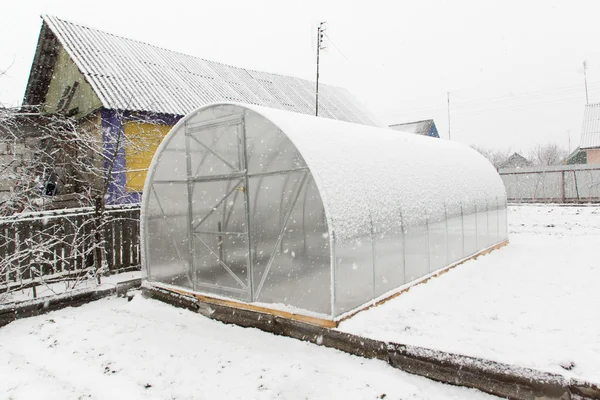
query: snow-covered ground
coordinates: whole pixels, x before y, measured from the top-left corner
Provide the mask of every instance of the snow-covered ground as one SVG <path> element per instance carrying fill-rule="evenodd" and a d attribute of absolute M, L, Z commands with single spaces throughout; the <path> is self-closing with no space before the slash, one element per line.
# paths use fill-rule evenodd
<path fill-rule="evenodd" d="M 100 278 L 102 283 L 98 286 L 96 278 L 92 277 L 60 282 L 41 284 L 36 287 L 36 298 L 58 295 L 69 292 L 94 289 L 102 289 L 114 286 L 118 283 L 142 277 L 140 271 L 133 271 L 131 272 L 125 272 Z M 13 290 L 8 293 L 0 293 L 0 305 L 7 303 L 24 301 L 33 299 L 33 292 L 32 288 Z"/>
<path fill-rule="evenodd" d="M 340 325 L 340 330 L 372 338 L 410 344 L 499 361 L 582 378 L 600 384 L 600 207 L 531 206 L 510 206 L 509 211 L 509 245 L 480 258 L 465 263 L 443 275 L 433 279 L 382 305 L 360 313 Z"/>
<path fill-rule="evenodd" d="M 0 329 L 0 399 L 177 399 L 232 398 L 483 399 L 492 397 L 477 391 L 445 385 L 395 370 L 382 361 L 364 359 L 319 346 L 250 329 L 228 325 L 136 295 L 132 301 L 114 297 L 36 317 L 16 321 Z M 600 379 L 600 289 L 600 207 L 519 206 L 509 208 L 510 243 L 507 247 L 464 264 L 382 305 L 361 313 L 340 325 L 341 330 L 374 338 L 422 346 L 580 377 L 598 383 Z"/>
<path fill-rule="evenodd" d="M 276 336 L 257 330 L 228 325 L 153 300 L 145 299 L 139 294 L 130 302 L 122 298 L 110 297 L 76 308 L 68 308 L 41 316 L 18 320 L 0 329 L 0 399 L 57 399 L 61 400 L 82 399 L 300 399 L 487 399 L 495 398 L 475 390 L 446 385 L 401 372 L 378 360 L 369 360 L 293 339 Z"/>

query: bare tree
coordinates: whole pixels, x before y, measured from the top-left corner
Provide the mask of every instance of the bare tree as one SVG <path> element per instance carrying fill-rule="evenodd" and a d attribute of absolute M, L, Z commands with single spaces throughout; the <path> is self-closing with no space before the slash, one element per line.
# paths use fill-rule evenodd
<path fill-rule="evenodd" d="M 565 160 L 568 155 L 566 150 L 557 144 L 555 143 L 549 143 L 545 145 L 538 145 L 533 148 L 530 154 L 530 158 L 534 165 L 543 166 L 550 166 L 564 164 Z"/>
<path fill-rule="evenodd" d="M 52 249 L 69 239 L 68 248 L 74 249 L 85 248 L 87 254 L 78 254 L 76 249 L 70 254 L 62 254 L 63 262 L 78 260 L 93 260 L 92 266 L 87 271 L 100 283 L 102 274 L 107 272 L 105 241 L 105 228 L 109 222 L 107 215 L 107 194 L 115 174 L 124 171 L 116 171 L 118 153 L 123 151 L 125 140 L 122 130 L 116 129 L 112 137 L 103 136 L 98 125 L 84 120 L 77 120 L 59 115 L 44 115 L 37 110 L 23 110 L 0 108 L 0 143 L 12 144 L 14 157 L 5 157 L 0 165 L 0 178 L 3 174 L 13 184 L 8 196 L 0 201 L 0 216 L 5 216 L 4 224 L 19 224 L 20 218 L 7 216 L 42 210 L 54 202 L 57 195 L 67 195 L 81 207 L 90 207 L 94 211 L 87 214 L 84 221 L 79 221 L 69 228 L 58 228 L 52 224 L 40 228 L 36 234 L 19 243 L 18 234 L 0 239 L 0 246 L 7 246 L 3 252 L 9 256 L 0 259 L 0 287 L 9 280 L 18 281 L 20 276 L 25 276 L 27 281 L 36 280 L 43 284 L 48 268 L 31 267 L 23 274 L 23 265 L 43 265 L 44 254 L 50 253 Z M 84 242 L 91 245 L 80 246 Z M 17 288 L 23 285 L 12 285 Z M 9 246 L 16 251 L 11 252 Z"/>
<path fill-rule="evenodd" d="M 472 148 L 477 151 L 481 154 L 492 163 L 497 170 L 509 157 L 511 152 L 512 151 L 508 150 L 504 151 L 491 149 L 476 145 L 471 145 Z"/>

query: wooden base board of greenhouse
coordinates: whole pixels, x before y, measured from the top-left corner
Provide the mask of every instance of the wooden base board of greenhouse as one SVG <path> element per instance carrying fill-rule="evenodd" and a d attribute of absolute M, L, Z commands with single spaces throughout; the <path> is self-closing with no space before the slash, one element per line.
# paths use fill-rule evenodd
<path fill-rule="evenodd" d="M 268 314 L 279 317 L 286 318 L 291 320 L 298 321 L 326 328 L 333 328 L 337 327 L 336 321 L 319 318 L 285 311 L 263 307 L 251 304 L 238 302 L 234 300 L 228 300 L 211 297 L 179 289 L 168 288 L 177 293 L 196 298 L 199 302 L 210 305 L 210 304 L 223 306 L 232 309 L 233 313 L 237 309 L 251 311 L 259 313 Z"/>
<path fill-rule="evenodd" d="M 212 297 L 177 288 L 169 287 L 158 285 L 158 287 L 183 295 L 195 298 L 199 304 L 206 306 L 214 305 L 223 306 L 225 310 L 230 310 L 232 314 L 237 310 L 244 310 L 284 318 L 309 324 L 325 328 L 336 328 L 341 322 L 346 320 L 361 312 L 380 305 L 390 300 L 395 298 L 408 291 L 414 286 L 428 282 L 432 278 L 442 275 L 451 269 L 465 262 L 489 253 L 508 244 L 507 240 L 483 250 L 469 257 L 459 261 L 421 279 L 413 282 L 408 286 L 402 289 L 376 301 L 354 310 L 334 320 L 332 320 L 299 314 L 281 310 L 225 299 Z"/>

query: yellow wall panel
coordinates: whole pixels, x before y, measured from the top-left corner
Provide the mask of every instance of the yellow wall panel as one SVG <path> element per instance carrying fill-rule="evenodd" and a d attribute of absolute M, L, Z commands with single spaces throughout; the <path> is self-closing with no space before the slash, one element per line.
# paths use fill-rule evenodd
<path fill-rule="evenodd" d="M 172 127 L 168 125 L 159 125 L 147 123 L 131 122 L 126 122 L 124 126 L 124 130 L 126 141 L 125 147 L 126 159 L 126 189 L 130 192 L 142 192 L 144 185 L 147 171 L 157 148 L 163 139 Z"/>

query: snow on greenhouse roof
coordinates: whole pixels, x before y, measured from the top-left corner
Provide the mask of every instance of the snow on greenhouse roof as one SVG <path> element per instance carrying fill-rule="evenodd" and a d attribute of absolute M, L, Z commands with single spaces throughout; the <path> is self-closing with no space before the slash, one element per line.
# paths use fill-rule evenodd
<path fill-rule="evenodd" d="M 400 131 L 422 135 L 429 136 L 439 137 L 439 135 L 433 119 L 427 119 L 429 120 L 424 120 L 390 125 L 390 128 Z"/>
<path fill-rule="evenodd" d="M 596 148 L 600 147 L 600 102 L 595 104 L 587 104 L 585 107 L 584 117 L 581 136 L 580 147 L 582 149 Z"/>
<path fill-rule="evenodd" d="M 138 111 L 146 111 L 178 115 L 184 115 L 202 105 L 218 101 L 227 101 L 254 104 L 308 114 L 314 114 L 314 83 L 303 79 L 235 67 L 176 52 L 76 24 L 52 16 L 42 15 L 44 23 L 24 102 L 30 104 L 40 102 L 42 98 L 40 94 L 47 86 L 43 81 L 51 79 L 42 71 L 53 67 L 52 57 L 56 58 L 56 40 L 62 45 L 96 93 L 105 108 Z M 376 126 L 381 124 L 343 88 L 322 84 L 320 88 L 319 113 L 323 117 Z"/>
<path fill-rule="evenodd" d="M 396 225 L 399 218 L 408 226 L 439 221 L 461 214 L 463 208 L 469 207 L 468 214 L 476 210 L 485 210 L 487 206 L 496 207 L 497 203 L 504 204 L 506 195 L 502 181 L 492 164 L 476 151 L 465 145 L 445 140 L 432 140 L 427 137 L 391 130 L 308 116 L 251 105 L 250 109 L 262 115 L 280 128 L 296 146 L 312 172 L 323 200 L 329 223 L 339 240 L 350 240 L 370 235 L 374 226 L 377 231 L 384 232 Z"/>

